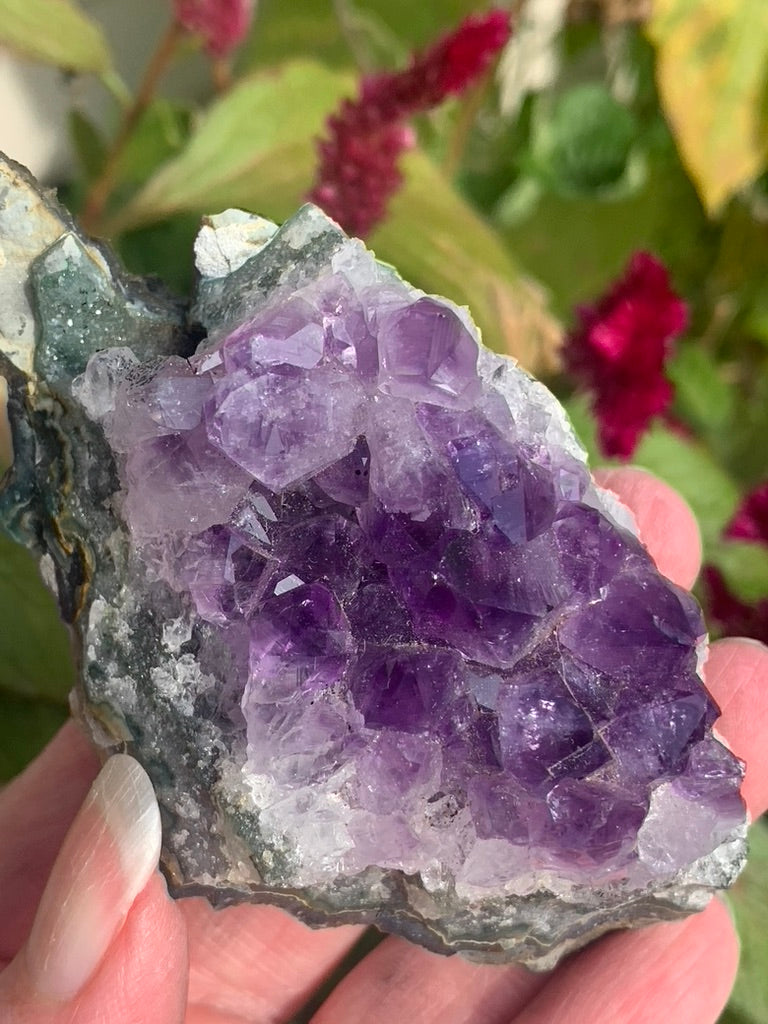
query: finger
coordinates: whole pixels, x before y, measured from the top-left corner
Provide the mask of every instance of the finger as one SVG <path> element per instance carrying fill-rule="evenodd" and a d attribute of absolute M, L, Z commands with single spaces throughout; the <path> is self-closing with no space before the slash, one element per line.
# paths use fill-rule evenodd
<path fill-rule="evenodd" d="M 232 1021 L 286 1021 L 295 1016 L 330 972 L 337 966 L 361 935 L 363 928 L 349 926 L 313 931 L 279 909 L 272 907 L 241 906 L 215 912 L 204 900 L 184 900 L 178 902 L 187 923 L 189 938 L 190 971 L 188 1024 L 228 1024 Z"/>
<path fill-rule="evenodd" d="M 677 492 L 649 472 L 636 467 L 622 467 L 615 469 L 601 469 L 594 472 L 595 479 L 600 486 L 614 493 L 634 514 L 641 538 L 662 573 L 680 586 L 690 589 L 700 570 L 702 549 L 698 525 L 688 505 Z"/>
<path fill-rule="evenodd" d="M 768 810 L 768 752 L 765 741 L 768 730 L 768 648 L 757 641 L 744 638 L 728 638 L 712 644 L 705 668 L 705 678 L 708 689 L 720 707 L 722 713 L 716 724 L 716 731 L 722 736 L 729 746 L 746 764 L 746 771 L 742 792 L 753 819 Z"/>
<path fill-rule="evenodd" d="M 332 1021 L 364 1019 L 384 1021 L 406 1019 L 424 1022 L 439 1021 L 506 1020 L 539 990 L 544 979 L 516 968 L 482 967 L 455 960 L 446 960 L 412 948 L 396 939 L 387 939 L 338 987 L 314 1019 L 319 1024 L 328 1024 Z M 652 475 L 640 469 L 628 467 L 615 470 L 602 470 L 595 474 L 598 483 L 613 492 L 634 514 L 641 538 L 661 571 L 679 585 L 690 587 L 698 573 L 701 557 L 701 546 L 698 527 L 691 511 L 676 492 Z"/>
<path fill-rule="evenodd" d="M 160 849 L 160 818 L 151 783 L 138 762 L 125 755 L 115 755 L 102 769 L 67 835 L 48 879 L 27 941 L 0 979 L 0 1019 L 15 1024 L 63 1024 L 77 1018 L 78 1024 L 108 1020 L 117 1024 L 140 1019 L 147 1024 L 170 1024 L 181 1020 L 186 994 L 186 950 L 183 923 L 156 870 Z"/>
<path fill-rule="evenodd" d="M 658 925 L 644 930 L 612 934 L 568 960 L 518 1015 L 508 1018 L 516 1024 L 618 1024 L 657 1024 L 661 1021 L 673 1021 L 677 1024 L 715 1024 L 729 996 L 738 966 L 738 944 L 728 912 L 719 899 L 714 899 L 703 913 L 678 923 Z"/>
<path fill-rule="evenodd" d="M 341 982 L 312 1019 L 312 1024 L 395 1024 L 403 1021 L 420 1024 L 503 1024 L 515 1009 L 523 1005 L 545 984 L 546 976 L 533 974 L 520 967 L 485 966 L 473 964 L 455 957 L 441 957 L 417 948 L 398 938 L 387 938 Z"/>
<path fill-rule="evenodd" d="M 72 721 L 64 726 L 40 755 L 14 780 L 0 792 L 0 956 L 0 966 L 11 960 L 28 935 L 35 909 L 62 842 L 99 769 L 98 759 L 80 727 Z"/>

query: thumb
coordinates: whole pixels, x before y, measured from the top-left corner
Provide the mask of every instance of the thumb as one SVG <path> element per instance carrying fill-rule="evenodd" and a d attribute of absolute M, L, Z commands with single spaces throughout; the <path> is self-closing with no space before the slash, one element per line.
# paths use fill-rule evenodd
<path fill-rule="evenodd" d="M 186 940 L 180 914 L 168 898 L 163 881 L 156 872 L 161 842 L 160 815 L 150 780 L 136 760 L 121 753 L 109 759 L 94 782 L 63 843 L 43 893 L 27 942 L 0 978 L 0 1019 L 11 1024 L 57 1024 L 66 1021 L 142 1021 L 172 1024 L 182 1019 L 186 989 Z"/>

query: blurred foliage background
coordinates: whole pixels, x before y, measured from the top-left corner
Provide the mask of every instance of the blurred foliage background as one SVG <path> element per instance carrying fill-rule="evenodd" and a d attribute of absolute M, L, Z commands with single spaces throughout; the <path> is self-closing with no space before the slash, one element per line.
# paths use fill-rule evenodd
<path fill-rule="evenodd" d="M 594 462 L 601 461 L 589 399 L 562 370 L 558 351 L 578 304 L 592 301 L 617 278 L 633 252 L 645 248 L 662 260 L 689 310 L 689 324 L 664 369 L 676 392 L 670 413 L 651 424 L 633 457 L 680 490 L 700 521 L 705 558 L 754 634 L 768 640 L 768 521 L 747 540 L 727 537 L 727 527 L 746 498 L 768 480 L 768 5 L 759 0 L 524 0 L 510 5 L 518 27 L 494 71 L 471 89 L 415 122 L 417 143 L 402 162 L 404 182 L 368 243 L 416 285 L 470 306 L 487 342 L 543 376 L 565 402 Z M 463 0 L 259 0 L 248 35 L 230 59 L 201 60 L 201 39 L 179 34 L 157 64 L 163 40 L 146 37 L 146 75 L 137 92 L 124 83 L 121 39 L 100 24 L 98 3 L 69 0 L 0 0 L 0 47 L 59 69 L 71 102 L 66 125 L 76 163 L 58 184 L 60 197 L 98 235 L 110 239 L 131 271 L 156 275 L 182 295 L 192 283 L 192 243 L 201 215 L 236 205 L 280 221 L 299 205 L 316 175 L 318 136 L 342 97 L 355 95 L 361 75 L 405 65 L 410 55 L 486 5 Z M 73 675 L 68 642 L 30 556 L 0 537 L 0 779 L 18 772 L 64 718 Z M 768 826 L 759 821 L 753 828 L 751 865 L 731 896 L 743 942 L 742 972 L 723 1022 L 749 1024 L 768 1021 Z M 200 61 L 193 102 L 163 88 L 166 66 Z M 718 632 L 729 632 L 728 614 L 710 607 L 712 593 L 700 585 L 699 594 Z M 77 82 L 102 92 L 101 113 L 95 117 Z"/>

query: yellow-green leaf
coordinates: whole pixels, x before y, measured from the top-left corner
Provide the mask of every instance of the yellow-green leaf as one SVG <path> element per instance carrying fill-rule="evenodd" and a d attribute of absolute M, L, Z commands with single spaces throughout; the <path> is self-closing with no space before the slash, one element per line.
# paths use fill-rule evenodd
<path fill-rule="evenodd" d="M 768 59 L 768 4 L 763 0 L 654 0 L 652 15 L 646 30 L 657 49 L 657 78 L 663 107 L 675 134 L 683 160 L 709 213 L 714 213 L 733 192 L 755 177 L 763 167 L 767 151 L 762 109 Z"/>
<path fill-rule="evenodd" d="M 98 25 L 69 0 L 0 0 L 0 44 L 28 57 L 73 71 L 101 73 L 111 67 L 111 56 L 105 39 Z"/>
<path fill-rule="evenodd" d="M 312 182 L 316 160 L 316 137 L 322 132 L 324 121 L 343 96 L 354 90 L 353 77 L 330 70 L 315 62 L 301 60 L 283 66 L 279 71 L 249 76 L 218 101 L 204 115 L 183 151 L 176 158 L 164 163 L 128 205 L 106 227 L 114 235 L 182 212 L 209 213 L 231 206 L 240 206 L 280 221 L 293 213 Z"/>
<path fill-rule="evenodd" d="M 393 200 L 387 218 L 371 237 L 370 245 L 380 258 L 393 264 L 403 276 L 424 290 L 441 294 L 469 308 L 488 346 L 515 356 L 526 369 L 541 372 L 554 369 L 561 333 L 561 327 L 549 311 L 541 288 L 525 277 L 516 265 L 500 236 L 459 194 L 436 166 L 423 153 L 413 152 L 403 162 L 406 183 Z"/>

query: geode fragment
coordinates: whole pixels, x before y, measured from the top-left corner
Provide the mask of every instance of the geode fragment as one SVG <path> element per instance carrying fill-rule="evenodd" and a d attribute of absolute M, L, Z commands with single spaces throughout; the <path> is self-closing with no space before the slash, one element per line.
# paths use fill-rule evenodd
<path fill-rule="evenodd" d="M 186 325 L 173 303 L 126 279 L 11 167 L 5 167 L 4 219 L 33 199 L 47 228 L 16 265 L 28 269 L 34 309 L 19 289 L 17 315 L 35 313 L 38 341 L 6 368 L 16 460 L 0 500 L 11 533 L 35 547 L 80 645 L 80 708 L 103 747 L 128 749 L 143 762 L 155 783 L 165 822 L 164 860 L 174 894 L 205 893 L 217 906 L 239 901 L 277 902 L 313 925 L 368 920 L 438 951 L 543 967 L 607 929 L 679 916 L 702 907 L 713 890 L 730 884 L 744 862 L 745 813 L 739 794 L 742 766 L 711 732 L 718 711 L 698 677 L 706 633 L 695 601 L 658 573 L 623 510 L 595 487 L 562 410 L 542 385 L 480 345 L 467 311 L 409 286 L 310 206 L 281 227 L 231 212 L 208 223 L 198 241 L 199 289 Z"/>

